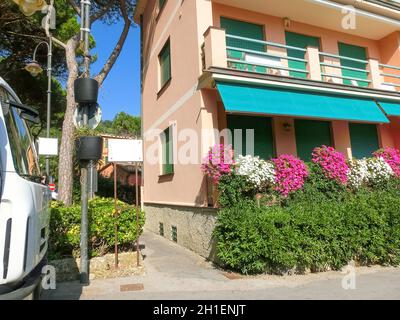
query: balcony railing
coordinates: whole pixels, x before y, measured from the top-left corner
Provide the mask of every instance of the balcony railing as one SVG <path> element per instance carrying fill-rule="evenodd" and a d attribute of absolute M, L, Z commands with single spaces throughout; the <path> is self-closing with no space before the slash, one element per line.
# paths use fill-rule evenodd
<path fill-rule="evenodd" d="M 204 57 L 205 69 L 212 67 L 220 67 L 261 74 L 266 74 L 314 80 L 357 87 L 364 87 L 392 91 L 400 91 L 400 67 L 380 63 L 374 59 L 362 60 L 321 51 L 315 47 L 300 48 L 279 43 L 259 40 L 230 35 L 226 35 L 224 30 L 211 28 L 205 33 Z"/>

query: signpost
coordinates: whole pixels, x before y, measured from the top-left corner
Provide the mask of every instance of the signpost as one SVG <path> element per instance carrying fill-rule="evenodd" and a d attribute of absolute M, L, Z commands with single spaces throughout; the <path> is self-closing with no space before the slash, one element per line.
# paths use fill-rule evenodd
<path fill-rule="evenodd" d="M 135 201 L 136 207 L 136 217 L 137 229 L 136 240 L 137 262 L 138 267 L 140 264 L 140 255 L 139 232 L 139 217 L 140 213 L 139 202 L 138 167 L 138 163 L 143 161 L 142 140 L 120 139 L 108 139 L 108 155 L 109 161 L 114 163 L 114 189 L 115 211 L 116 218 L 118 214 L 117 197 L 117 167 L 118 163 L 135 163 L 135 193 L 136 197 Z M 116 221 L 115 226 L 115 267 L 118 268 L 118 225 Z"/>

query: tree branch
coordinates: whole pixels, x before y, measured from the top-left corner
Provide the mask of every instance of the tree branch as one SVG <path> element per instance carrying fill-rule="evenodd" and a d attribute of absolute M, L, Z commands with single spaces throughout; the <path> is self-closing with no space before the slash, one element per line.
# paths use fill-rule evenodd
<path fill-rule="evenodd" d="M 5 31 L 5 33 L 14 35 L 23 37 L 34 38 L 44 40 L 47 38 L 44 36 L 40 36 L 25 34 L 15 32 L 11 31 Z"/>
<path fill-rule="evenodd" d="M 107 5 L 105 5 L 102 9 L 98 11 L 90 17 L 90 23 L 94 23 L 96 20 L 100 19 L 108 12 L 111 7 L 115 5 L 115 1 L 111 0 L 113 1 L 109 1 Z"/>
<path fill-rule="evenodd" d="M 68 0 L 68 1 L 72 7 L 79 16 L 81 16 L 81 11 L 79 7 L 75 2 L 74 0 Z"/>
<path fill-rule="evenodd" d="M 128 16 L 126 5 L 126 0 L 119 0 L 122 15 L 125 23 L 119 39 L 111 54 L 108 59 L 99 73 L 95 78 L 98 82 L 100 86 L 108 75 L 113 66 L 118 58 L 121 52 L 129 32 L 131 24 L 131 22 Z"/>
<path fill-rule="evenodd" d="M 65 49 L 66 49 L 66 44 L 56 38 L 52 36 L 52 38 L 51 36 L 53 42 L 58 45 Z"/>

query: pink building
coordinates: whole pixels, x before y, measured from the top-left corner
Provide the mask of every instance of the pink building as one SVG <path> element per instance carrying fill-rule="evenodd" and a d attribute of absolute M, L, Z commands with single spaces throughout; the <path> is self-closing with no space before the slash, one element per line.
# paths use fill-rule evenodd
<path fill-rule="evenodd" d="M 134 19 L 142 25 L 142 104 L 145 160 L 144 165 L 144 204 L 147 215 L 147 228 L 174 240 L 206 257 L 213 257 L 211 234 L 216 218 L 216 211 L 209 206 L 208 183 L 200 169 L 201 159 L 214 144 L 227 140 L 233 144 L 236 153 L 251 153 L 267 159 L 287 152 L 308 161 L 313 148 L 324 144 L 333 146 L 348 157 L 363 158 L 382 147 L 390 146 L 400 148 L 400 4 L 396 1 L 306 0 L 139 0 Z M 210 134 L 212 130 L 226 133 L 221 136 Z"/>

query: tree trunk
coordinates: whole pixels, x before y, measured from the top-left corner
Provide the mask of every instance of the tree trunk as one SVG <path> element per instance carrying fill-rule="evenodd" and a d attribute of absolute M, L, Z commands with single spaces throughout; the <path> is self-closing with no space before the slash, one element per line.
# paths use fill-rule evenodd
<path fill-rule="evenodd" d="M 74 94 L 74 82 L 78 76 L 78 66 L 76 60 L 76 49 L 79 43 L 77 37 L 74 37 L 67 42 L 66 49 L 66 57 L 69 74 L 67 84 L 67 104 L 63 123 L 61 143 L 59 155 L 59 179 L 58 183 L 59 187 L 59 195 L 58 193 L 59 200 L 68 206 L 72 205 L 73 173 L 74 136 L 75 129 L 73 123 L 73 116 L 76 106 Z"/>

